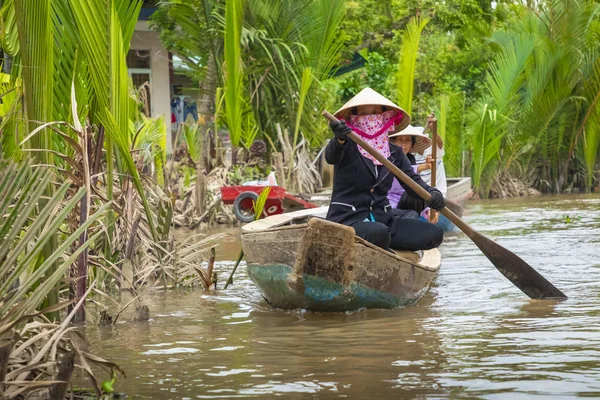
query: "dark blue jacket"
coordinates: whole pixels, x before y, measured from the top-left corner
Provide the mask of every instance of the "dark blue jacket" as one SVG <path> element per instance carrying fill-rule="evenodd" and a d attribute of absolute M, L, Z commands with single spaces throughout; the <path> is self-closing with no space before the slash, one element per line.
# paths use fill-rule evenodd
<path fill-rule="evenodd" d="M 334 174 L 332 196 L 327 216 L 327 220 L 351 226 L 368 218 L 371 213 L 376 221 L 383 223 L 390 228 L 390 235 L 396 231 L 392 209 L 387 198 L 387 194 L 392 185 L 394 176 L 385 166 L 376 166 L 371 160 L 366 158 L 360 153 L 356 144 L 348 139 L 343 145 L 334 138 L 328 144 L 325 151 L 325 158 L 328 163 L 334 165 Z M 409 160 L 400 147 L 390 144 L 391 154 L 389 160 L 428 192 L 432 190 L 414 170 Z M 420 198 L 417 194 L 404 183 L 400 182 L 408 194 L 413 197 Z"/>

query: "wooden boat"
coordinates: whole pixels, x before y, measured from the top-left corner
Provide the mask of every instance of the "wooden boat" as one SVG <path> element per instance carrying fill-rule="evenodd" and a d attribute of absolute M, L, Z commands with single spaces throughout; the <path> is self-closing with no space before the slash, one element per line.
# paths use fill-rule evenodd
<path fill-rule="evenodd" d="M 327 206 L 277 215 L 248 224 L 242 228 L 242 244 L 247 262 L 247 271 L 250 278 L 258 287 L 266 301 L 274 307 L 286 309 L 303 309 L 319 311 L 345 311 L 363 308 L 395 308 L 415 302 L 425 293 L 438 273 L 441 261 L 440 252 L 436 249 L 420 252 L 402 252 L 392 253 L 375 246 L 356 236 L 353 228 L 324 220 L 327 210 Z"/>
<path fill-rule="evenodd" d="M 461 205 L 461 206 L 465 206 L 469 199 L 472 197 L 473 193 L 471 186 L 471 177 L 460 177 L 458 178 L 447 178 L 447 191 L 446 198 L 452 201 Z"/>

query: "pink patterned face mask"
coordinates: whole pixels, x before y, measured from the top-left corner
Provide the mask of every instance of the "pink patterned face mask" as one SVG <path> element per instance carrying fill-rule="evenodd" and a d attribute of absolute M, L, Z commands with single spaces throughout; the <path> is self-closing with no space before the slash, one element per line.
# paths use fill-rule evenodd
<path fill-rule="evenodd" d="M 393 110 L 377 114 L 367 115 L 351 115 L 349 121 L 346 122 L 348 126 L 387 159 L 390 155 L 390 149 L 389 145 L 388 132 L 393 131 L 395 127 L 402 119 L 402 115 Z M 382 164 L 378 161 L 365 150 L 358 145 L 359 152 L 365 157 L 373 161 L 376 166 Z"/>

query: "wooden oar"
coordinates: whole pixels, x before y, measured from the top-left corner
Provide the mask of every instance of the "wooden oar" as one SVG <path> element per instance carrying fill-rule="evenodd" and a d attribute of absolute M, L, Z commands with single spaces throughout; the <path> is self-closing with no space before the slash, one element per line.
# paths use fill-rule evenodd
<path fill-rule="evenodd" d="M 437 125 L 437 121 L 434 116 L 431 121 L 432 139 L 433 139 L 432 148 L 432 156 L 431 183 L 431 187 L 436 187 L 437 181 Z M 436 214 L 436 210 L 430 209 L 430 221 L 435 219 Z"/>
<path fill-rule="evenodd" d="M 446 207 L 439 211 L 465 233 L 501 273 L 511 282 L 532 299 L 559 298 L 565 299 L 567 296 L 524 261 L 516 255 L 473 229 Z M 348 138 L 360 146 L 380 162 L 400 180 L 408 186 L 427 202 L 432 196 L 392 163 L 384 157 L 355 133 L 350 131 Z M 324 110 L 323 115 L 332 122 L 338 122 L 337 118 Z"/>
<path fill-rule="evenodd" d="M 432 132 L 433 145 L 432 150 L 432 158 L 433 160 L 431 172 L 431 186 L 436 188 L 437 178 L 437 121 L 432 112 L 431 116 L 432 118 L 431 123 L 429 120 L 425 129 L 430 128 Z M 462 206 L 454 201 L 450 199 L 445 199 L 447 205 L 450 210 L 456 214 L 461 217 L 463 214 L 464 210 Z M 430 211 L 431 215 L 430 220 L 434 217 L 435 210 Z"/>

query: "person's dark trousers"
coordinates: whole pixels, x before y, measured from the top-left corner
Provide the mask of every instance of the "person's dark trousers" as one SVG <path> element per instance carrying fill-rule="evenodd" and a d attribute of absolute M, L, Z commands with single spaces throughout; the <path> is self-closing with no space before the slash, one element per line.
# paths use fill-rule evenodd
<path fill-rule="evenodd" d="M 375 245 L 384 249 L 389 250 L 391 239 L 388 228 L 385 224 L 377 222 L 358 222 L 352 226 L 356 233 L 356 235 L 362 238 Z"/>
<path fill-rule="evenodd" d="M 443 242 L 443 231 L 435 225 L 428 222 L 413 218 L 399 218 L 395 222 L 397 225 L 394 235 L 390 235 L 388 227 L 384 224 L 377 222 L 360 222 L 351 226 L 355 229 L 356 235 L 364 239 L 377 246 L 387 250 L 391 249 L 408 251 L 427 250 L 437 247 Z"/>
<path fill-rule="evenodd" d="M 427 250 L 438 247 L 443 242 L 443 230 L 436 225 L 420 219 L 406 218 L 400 218 L 397 222 L 397 226 L 395 232 L 391 237 L 390 248 L 397 250 L 415 251 L 418 250 Z"/>

